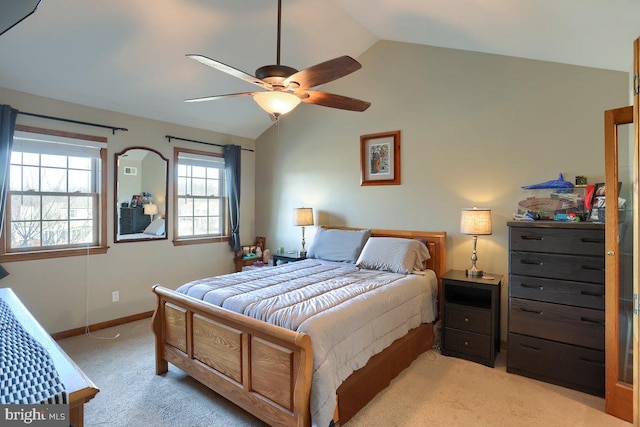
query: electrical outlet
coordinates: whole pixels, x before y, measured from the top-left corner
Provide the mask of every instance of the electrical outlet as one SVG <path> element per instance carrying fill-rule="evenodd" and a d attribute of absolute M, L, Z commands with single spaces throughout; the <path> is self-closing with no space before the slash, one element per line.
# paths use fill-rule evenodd
<path fill-rule="evenodd" d="M 115 291 L 113 292 L 112 293 L 112 302 L 114 302 L 114 303 L 119 301 L 119 291 Z"/>

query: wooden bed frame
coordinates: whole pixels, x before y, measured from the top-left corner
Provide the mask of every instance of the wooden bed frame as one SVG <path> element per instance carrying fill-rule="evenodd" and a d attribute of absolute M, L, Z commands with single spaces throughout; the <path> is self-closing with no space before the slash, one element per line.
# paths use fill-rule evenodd
<path fill-rule="evenodd" d="M 204 302 L 157 285 L 152 290 L 157 296 L 157 307 L 153 317 L 153 328 L 156 339 L 156 374 L 160 375 L 166 373 L 171 363 L 211 389 L 270 425 L 287 426 L 307 426 L 311 424 L 309 404 L 313 365 L 312 344 L 309 336 L 257 320 Z M 337 394 L 338 406 L 336 417 L 343 424 L 381 390 L 419 355 L 433 345 L 433 324 L 424 324 L 396 341 L 381 353 L 372 357 L 366 366 L 352 374 L 340 387 Z M 382 230 L 373 229 L 372 237 L 398 237 L 422 239 L 428 246 L 431 257 L 426 266 L 435 271 L 439 281 L 439 295 L 443 295 L 441 278 L 445 272 L 446 232 L 433 232 Z M 442 313 L 442 301 L 439 301 L 439 312 Z"/>

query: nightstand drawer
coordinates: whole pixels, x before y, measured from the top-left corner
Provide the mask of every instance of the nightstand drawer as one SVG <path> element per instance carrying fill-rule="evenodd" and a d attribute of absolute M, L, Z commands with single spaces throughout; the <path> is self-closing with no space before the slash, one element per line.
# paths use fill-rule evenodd
<path fill-rule="evenodd" d="M 604 284 L 605 278 L 605 262 L 604 257 L 596 257 L 550 254 L 511 251 L 510 258 L 511 274 L 529 276 L 577 281 L 582 281 L 592 283 Z"/>
<path fill-rule="evenodd" d="M 604 350 L 604 333 L 605 313 L 603 311 L 514 298 L 510 298 L 509 332 L 564 342 L 600 350 Z"/>
<path fill-rule="evenodd" d="M 601 284 L 595 284 L 573 281 L 511 275 L 509 281 L 509 296 L 518 298 L 557 303 L 581 307 L 604 310 L 605 306 L 605 287 Z"/>
<path fill-rule="evenodd" d="M 517 251 L 544 252 L 549 253 L 563 253 L 568 254 L 602 256 L 604 253 L 605 237 L 603 230 L 573 229 L 526 228 L 512 227 L 510 230 L 510 249 Z"/>
<path fill-rule="evenodd" d="M 526 375 L 535 378 L 567 386 L 598 395 L 604 395 L 605 368 L 605 358 L 604 351 L 595 350 L 509 333 L 507 355 L 508 353 L 507 371 Z"/>
<path fill-rule="evenodd" d="M 491 334 L 491 310 L 486 310 L 468 306 L 449 303 L 445 303 L 445 322 L 447 327 L 484 334 L 487 335 Z"/>
<path fill-rule="evenodd" d="M 483 358 L 489 358 L 491 355 L 491 337 L 489 336 L 466 331 L 462 331 L 455 329 L 445 328 L 444 334 L 445 334 L 444 340 L 446 348 L 445 351 L 452 351 Z"/>

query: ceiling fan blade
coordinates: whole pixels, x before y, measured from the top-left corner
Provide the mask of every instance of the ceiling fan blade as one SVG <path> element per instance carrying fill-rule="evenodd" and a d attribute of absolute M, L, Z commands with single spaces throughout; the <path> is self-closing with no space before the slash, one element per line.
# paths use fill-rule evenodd
<path fill-rule="evenodd" d="M 264 89 L 272 90 L 272 85 L 249 74 L 230 66 L 202 55 L 196 54 L 187 54 L 186 56 L 210 67 L 211 67 L 252 84 L 256 85 Z"/>
<path fill-rule="evenodd" d="M 303 89 L 314 87 L 337 79 L 358 70 L 362 67 L 360 63 L 354 59 L 348 56 L 341 56 L 310 67 L 300 71 L 288 77 L 284 82 L 285 86 L 292 82 L 296 82 Z"/>
<path fill-rule="evenodd" d="M 227 98 L 238 97 L 248 96 L 252 96 L 255 92 L 242 92 L 244 93 L 239 93 L 220 95 L 211 96 L 203 97 L 188 99 L 184 100 L 184 102 L 190 102 L 188 103 L 196 102 L 200 102 L 209 101 Z"/>
<path fill-rule="evenodd" d="M 371 105 L 371 103 L 357 99 L 325 92 L 315 91 L 306 91 L 307 97 L 301 97 L 302 102 L 340 109 L 363 112 Z"/>

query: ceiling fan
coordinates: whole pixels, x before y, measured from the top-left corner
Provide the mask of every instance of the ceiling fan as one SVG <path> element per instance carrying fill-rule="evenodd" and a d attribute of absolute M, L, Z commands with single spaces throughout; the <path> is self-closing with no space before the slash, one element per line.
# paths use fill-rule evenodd
<path fill-rule="evenodd" d="M 281 8 L 281 0 L 278 1 L 277 48 L 276 65 L 266 65 L 257 69 L 254 76 L 220 62 L 199 54 L 187 54 L 186 56 L 206 65 L 260 87 L 266 91 L 245 92 L 188 99 L 184 102 L 198 102 L 215 100 L 234 97 L 252 96 L 258 105 L 270 114 L 275 121 L 283 114 L 290 112 L 301 102 L 328 107 L 361 112 L 366 110 L 371 104 L 365 101 L 340 95 L 310 89 L 316 86 L 333 81 L 352 73 L 361 68 L 361 63 L 348 56 L 341 56 L 299 71 L 293 68 L 280 64 Z"/>

